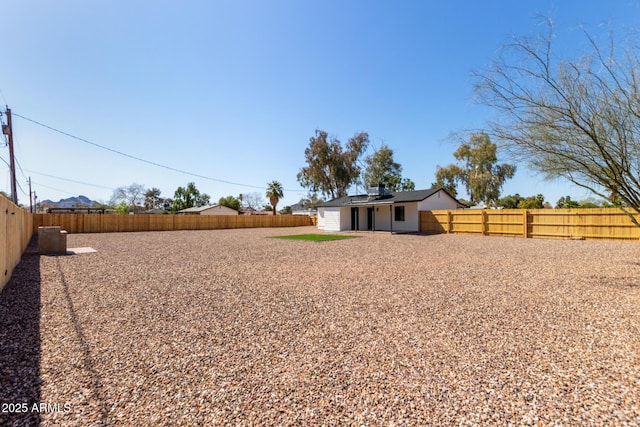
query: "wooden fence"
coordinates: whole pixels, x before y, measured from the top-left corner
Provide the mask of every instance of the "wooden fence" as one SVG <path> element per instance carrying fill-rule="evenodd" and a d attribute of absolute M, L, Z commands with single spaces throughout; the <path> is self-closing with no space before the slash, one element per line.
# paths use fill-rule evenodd
<path fill-rule="evenodd" d="M 308 216 L 286 215 L 134 215 L 100 214 L 35 214 L 33 220 L 33 229 L 36 233 L 38 227 L 56 225 L 70 233 L 140 232 L 151 231 L 199 230 L 270 227 L 289 227 L 314 225 L 314 218 Z"/>
<path fill-rule="evenodd" d="M 573 239 L 640 240 L 640 228 L 633 224 L 629 217 L 618 208 L 598 208 L 596 209 L 541 209 L 529 210 L 515 209 L 493 210 L 437 210 L 420 212 L 420 231 L 426 233 L 465 233 L 494 236 L 508 236 L 528 238 Z M 640 221 L 640 216 L 635 213 L 634 218 Z"/>
<path fill-rule="evenodd" d="M 2 218 L 0 222 L 0 273 L 2 276 L 0 279 L 0 292 L 10 278 L 13 270 L 20 260 L 22 255 L 26 248 L 32 235 L 33 226 L 32 223 L 32 215 L 14 204 L 4 196 L 0 194 L 0 217 Z"/>

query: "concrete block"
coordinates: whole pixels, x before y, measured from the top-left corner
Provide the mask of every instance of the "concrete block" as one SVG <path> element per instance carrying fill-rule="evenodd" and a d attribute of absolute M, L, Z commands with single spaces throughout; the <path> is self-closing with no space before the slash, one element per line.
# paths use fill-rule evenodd
<path fill-rule="evenodd" d="M 59 226 L 44 226 L 42 227 L 38 227 L 38 245 L 39 253 L 45 255 L 49 254 L 56 255 L 62 255 L 66 254 L 67 248 L 67 231 L 61 230 Z"/>

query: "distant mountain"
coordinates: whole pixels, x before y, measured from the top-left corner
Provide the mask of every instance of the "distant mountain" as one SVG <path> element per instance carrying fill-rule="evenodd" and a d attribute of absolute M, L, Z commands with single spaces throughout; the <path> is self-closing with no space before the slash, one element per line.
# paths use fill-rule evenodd
<path fill-rule="evenodd" d="M 72 197 L 64 199 L 60 199 L 57 203 L 48 199 L 40 202 L 40 204 L 45 205 L 45 204 L 51 207 L 63 208 L 82 207 L 91 207 L 93 203 L 90 199 L 85 196 L 81 195 L 77 197 Z"/>

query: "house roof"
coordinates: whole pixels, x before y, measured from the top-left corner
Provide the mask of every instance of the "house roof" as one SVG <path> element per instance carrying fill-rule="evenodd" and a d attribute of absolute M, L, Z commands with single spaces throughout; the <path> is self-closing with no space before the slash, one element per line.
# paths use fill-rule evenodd
<path fill-rule="evenodd" d="M 369 205 L 389 204 L 413 202 L 418 202 L 426 199 L 441 190 L 457 201 L 457 200 L 443 189 L 439 188 L 432 188 L 430 189 L 410 191 L 392 192 L 385 195 L 371 196 L 366 194 L 362 195 L 356 195 L 340 197 L 319 205 L 317 207 L 341 207 L 346 206 Z"/>
<path fill-rule="evenodd" d="M 197 207 L 193 207 L 177 211 L 177 213 L 198 213 L 223 205 L 219 205 L 217 204 L 215 205 L 208 205 Z M 234 209 L 222 206 L 225 207 L 223 208 L 234 210 Z"/>

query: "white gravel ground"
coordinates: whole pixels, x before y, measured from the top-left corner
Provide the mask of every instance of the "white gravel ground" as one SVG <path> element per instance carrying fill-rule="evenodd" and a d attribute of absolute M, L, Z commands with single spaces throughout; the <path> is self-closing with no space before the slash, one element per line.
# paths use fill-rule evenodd
<path fill-rule="evenodd" d="M 640 249 L 639 243 L 583 241 L 562 241 L 451 235 L 426 236 L 358 233 L 361 238 L 326 242 L 297 241 L 268 238 L 274 235 L 316 232 L 314 227 L 294 228 L 68 235 L 68 247 L 94 247 L 98 252 L 68 256 L 25 255 L 0 299 L 0 425 L 86 426 L 283 425 L 640 425 Z"/>

